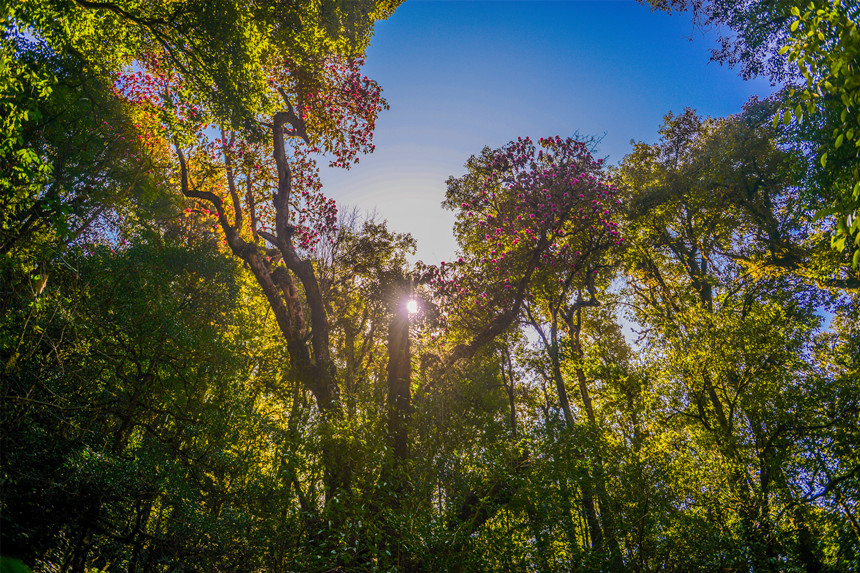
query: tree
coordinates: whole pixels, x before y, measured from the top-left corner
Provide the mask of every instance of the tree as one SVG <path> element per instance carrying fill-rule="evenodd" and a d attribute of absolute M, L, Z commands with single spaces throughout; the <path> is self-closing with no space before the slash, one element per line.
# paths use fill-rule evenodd
<path fill-rule="evenodd" d="M 767 142 L 767 130 L 743 123 L 744 116 L 719 121 L 702 120 L 689 110 L 679 116 L 667 115 L 659 144 L 638 144 L 618 169 L 618 185 L 629 203 L 626 263 L 634 319 L 647 329 L 649 369 L 663 403 L 667 426 L 680 446 L 672 463 L 677 469 L 676 496 L 692 500 L 687 516 L 693 529 L 679 535 L 691 538 L 699 524 L 718 522 L 722 530 L 703 543 L 717 559 L 710 567 L 740 566 L 776 570 L 785 559 L 809 567 L 821 567 L 821 547 L 811 542 L 809 524 L 815 511 L 809 495 L 816 487 L 805 479 L 809 472 L 804 443 L 832 421 L 817 406 L 836 407 L 839 391 L 820 377 L 807 357 L 816 340 L 815 310 L 828 299 L 822 291 L 797 281 L 795 276 L 762 274 L 748 263 L 763 252 L 779 256 L 774 237 L 804 233 L 789 230 L 799 222 L 791 216 L 791 197 L 796 191 L 782 175 L 783 153 Z M 709 482 L 708 475 L 727 476 L 727 482 Z M 693 470 L 696 465 L 709 464 L 705 474 Z M 783 517 L 792 510 L 797 516 L 792 523 Z M 706 552 L 695 558 L 707 563 Z"/>
<path fill-rule="evenodd" d="M 87 75 L 80 60 L 73 55 L 52 53 L 37 42 L 7 29 L 2 39 L 4 66 L 3 103 L 7 116 L 5 143 L 0 153 L 4 173 L 0 186 L 0 202 L 3 212 L 0 233 L 0 251 L 4 256 L 4 273 L 9 283 L 17 283 L 30 274 L 47 277 L 52 256 L 88 235 L 124 234 L 120 227 L 130 230 L 137 224 L 139 212 L 145 209 L 157 217 L 170 210 L 170 200 L 154 192 L 165 176 L 140 139 L 131 119 L 129 107 L 110 93 L 110 83 L 101 78 Z"/>
<path fill-rule="evenodd" d="M 609 245 L 620 243 L 619 234 L 610 218 L 618 203 L 611 188 L 599 178 L 602 161 L 593 159 L 585 142 L 556 137 L 539 140 L 540 150 L 526 137 L 496 150 L 486 148 L 467 162 L 468 173 L 463 177 L 449 179 L 445 206 L 457 212 L 455 228 L 461 255 L 456 262 L 442 264 L 436 284 L 446 300 L 453 327 L 464 331 L 470 340 L 452 350 L 451 360 L 471 356 L 481 347 L 516 323 L 525 301 L 537 286 L 550 283 L 587 288 L 594 270 L 594 262 Z"/>
<path fill-rule="evenodd" d="M 622 242 L 611 218 L 619 205 L 612 188 L 600 178 L 602 161 L 593 159 L 586 142 L 556 137 L 539 140 L 540 150 L 528 139 L 520 139 L 494 151 L 486 147 L 480 156 L 473 156 L 467 163 L 467 175 L 449 179 L 445 206 L 458 212 L 455 230 L 460 246 L 460 256 L 456 262 L 443 264 L 434 283 L 445 299 L 450 328 L 467 341 L 453 347 L 447 360 L 449 364 L 473 356 L 527 317 L 542 335 L 543 316 L 539 323 L 534 317 L 538 308 L 549 315 L 551 339 L 542 339 L 553 361 L 553 379 L 568 427 L 575 426 L 560 365 L 559 322 L 572 329 L 582 306 L 597 305 L 596 273 L 607 265 L 603 258 L 608 250 Z M 475 503 L 484 494 L 499 503 L 510 498 L 514 491 L 493 479 L 487 492 L 470 492 L 459 511 L 459 522 L 471 522 L 472 531 L 495 515 Z M 598 524 L 588 475 L 583 485 L 596 548 L 602 545 L 603 533 Z M 579 379 L 584 401 L 590 406 L 589 395 L 583 379 Z M 526 458 L 517 461 L 513 467 L 523 468 Z M 604 516 L 609 524 L 613 519 L 608 510 Z M 616 549 L 615 560 L 621 559 Z"/>
<path fill-rule="evenodd" d="M 372 32 L 373 21 L 390 13 L 397 4 L 388 2 L 341 3 L 271 6 L 222 2 L 217 5 L 161 3 L 135 4 L 78 1 L 67 11 L 58 4 L 28 4 L 9 12 L 16 26 L 30 26 L 56 54 L 73 53 L 85 63 L 89 73 L 112 82 L 118 97 L 132 107 L 149 145 L 174 161 L 175 183 L 186 198 L 202 202 L 201 209 L 217 213 L 217 221 L 231 250 L 251 267 L 274 312 L 290 352 L 292 369 L 314 393 L 320 410 L 337 418 L 339 385 L 330 351 L 329 324 L 312 261 L 301 258 L 296 248 L 312 250 L 320 232 L 335 224 L 334 204 L 320 196 L 309 152 L 332 152 L 336 157 L 333 163 L 344 166 L 357 159 L 356 153 L 373 149 L 370 140 L 376 115 L 384 106 L 378 85 L 360 75 L 361 55 Z M 348 469 L 339 459 L 335 445 L 326 446 L 328 496 L 348 488 Z M 272 139 L 274 166 L 264 165 L 262 139 L 268 130 Z M 105 49 L 95 38 L 111 30 L 125 41 Z M 210 144 L 204 136 L 204 125 L 220 125 L 222 138 Z M 292 273 L 299 279 L 310 313 L 307 324 Z M 302 143 L 290 159 L 285 144 L 292 138 Z M 274 198 L 263 188 L 274 182 L 278 190 Z M 298 217 L 292 209 L 306 199 Z M 238 164 L 246 154 L 255 163 Z M 273 253 L 260 243 L 269 240 Z"/>
<path fill-rule="evenodd" d="M 348 59 L 359 56 L 368 45 L 375 21 L 389 16 L 399 3 L 368 0 L 353 2 L 243 4 L 224 0 L 214 2 L 99 2 L 87 0 L 55 0 L 7 7 L 3 22 L 21 29 L 29 26 L 55 54 L 73 53 L 87 64 L 89 73 L 100 76 L 118 73 L 146 54 L 163 54 L 167 66 L 179 75 L 188 92 L 225 127 L 250 129 L 259 135 L 258 114 L 278 105 L 279 95 L 268 83 L 270 74 L 286 61 L 292 62 L 294 69 L 302 68 L 302 80 L 311 87 L 320 80 L 322 62 L 332 53 Z M 101 41 L 104 36 L 116 39 L 108 45 Z"/>
<path fill-rule="evenodd" d="M 19 47 L 33 39 L 40 51 L 74 64 L 75 78 L 95 86 L 95 95 L 119 113 L 104 120 L 110 134 L 122 123 L 121 135 L 135 142 L 149 161 L 165 166 L 169 177 L 158 182 L 160 194 L 185 201 L 184 223 L 161 223 L 162 230 L 188 245 L 210 238 L 214 229 L 231 252 L 246 264 L 260 287 L 277 323 L 288 354 L 283 371 L 303 385 L 314 397 L 319 415 L 304 453 L 312 460 L 303 472 L 299 463 L 286 463 L 287 488 L 294 487 L 311 545 L 321 547 L 328 542 L 316 497 L 318 475 L 312 468 L 321 460 L 324 497 L 338 528 L 347 513 L 335 509 L 336 502 L 346 502 L 353 486 L 337 356 L 333 356 L 332 326 L 323 285 L 319 281 L 317 254 L 333 236 L 337 218 L 334 203 L 321 194 L 313 156 L 328 153 L 336 166 L 347 167 L 373 148 L 371 139 L 377 114 L 386 106 L 377 85 L 359 72 L 375 20 L 389 15 L 400 2 L 337 2 L 291 4 L 90 2 L 82 0 L 73 2 L 43 2 L 3 8 L 4 39 Z M 45 169 L 39 182 L 30 174 L 27 200 L 38 205 L 40 187 L 62 179 Z M 13 139 L 23 132 L 24 149 L 34 140 L 21 120 L 9 128 Z M 99 169 L 89 158 L 70 148 L 86 169 Z M 31 161 L 29 151 L 22 156 L 34 166 L 52 160 L 49 154 Z M 292 409 L 308 409 L 307 403 L 293 396 Z M 106 45 L 100 40 L 105 33 L 122 40 Z M 40 70 L 51 86 L 53 70 Z M 118 243 L 115 233 L 106 233 L 105 241 Z M 6 83 L 18 94 L 17 78 Z M 56 150 L 68 143 L 58 134 Z M 213 139 L 212 128 L 219 130 L 221 137 Z M 287 447 L 291 460 L 299 454 Z"/>
<path fill-rule="evenodd" d="M 853 238 L 860 230 L 856 215 L 860 186 L 858 146 L 842 145 L 858 141 L 858 99 L 860 95 L 857 71 L 860 64 L 860 36 L 857 29 L 857 6 L 837 0 L 811 1 L 805 8 L 790 0 L 749 2 L 741 4 L 722 0 L 647 0 L 654 9 L 692 11 L 697 22 L 707 26 L 727 25 L 734 33 L 721 38 L 722 49 L 713 52 L 713 60 L 741 66 L 743 77 L 768 76 L 774 82 L 790 83 L 802 79 L 806 85 L 793 88 L 785 96 L 781 112 L 774 114 L 772 121 L 790 123 L 792 115 L 797 122 L 806 122 L 821 126 L 814 138 L 797 147 L 820 163 L 824 172 L 810 181 L 828 205 L 819 209 L 819 217 L 835 216 L 836 226 L 833 233 L 832 246 L 847 255 L 847 259 L 855 269 L 860 261 L 860 253 Z"/>
<path fill-rule="evenodd" d="M 255 324 L 247 314 L 262 314 L 263 305 L 234 263 L 209 246 L 194 248 L 172 243 L 134 244 L 117 254 L 102 246 L 93 252 L 72 249 L 54 275 L 54 284 L 28 311 L 28 320 L 2 324 L 3 403 L 3 555 L 16 555 L 32 566 L 82 571 L 89 567 L 121 567 L 130 571 L 154 569 L 160 561 L 180 559 L 188 566 L 210 571 L 232 561 L 250 568 L 274 552 L 264 540 L 276 537 L 279 519 L 297 520 L 299 516 L 273 511 L 269 506 L 289 484 L 269 483 L 278 464 L 269 457 L 270 443 L 265 428 L 279 428 L 282 416 L 267 404 L 283 384 L 276 338 L 260 334 L 275 325 Z"/>

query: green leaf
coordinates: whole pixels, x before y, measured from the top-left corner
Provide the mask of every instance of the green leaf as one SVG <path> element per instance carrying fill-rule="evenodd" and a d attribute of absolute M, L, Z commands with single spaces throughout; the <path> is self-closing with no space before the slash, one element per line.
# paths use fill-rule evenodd
<path fill-rule="evenodd" d="M 791 114 L 790 110 L 786 110 L 784 113 L 783 118 L 783 122 L 786 126 L 790 124 L 791 120 Z"/>
<path fill-rule="evenodd" d="M 853 256 L 851 266 L 856 269 L 860 263 L 860 249 L 859 249 L 857 250 L 856 250 Z"/>
<path fill-rule="evenodd" d="M 839 149 L 841 146 L 843 142 L 844 135 L 840 133 L 836 139 L 835 144 L 835 149 Z"/>
<path fill-rule="evenodd" d="M 822 167 L 826 167 L 828 153 L 826 152 L 822 154 L 820 161 Z"/>
<path fill-rule="evenodd" d="M 836 250 L 842 252 L 844 249 L 847 236 L 843 234 L 839 236 L 831 238 L 831 246 Z"/>
<path fill-rule="evenodd" d="M 799 20 L 795 20 L 794 23 L 793 21 L 790 28 L 791 32 L 795 32 L 798 29 L 799 25 Z"/>

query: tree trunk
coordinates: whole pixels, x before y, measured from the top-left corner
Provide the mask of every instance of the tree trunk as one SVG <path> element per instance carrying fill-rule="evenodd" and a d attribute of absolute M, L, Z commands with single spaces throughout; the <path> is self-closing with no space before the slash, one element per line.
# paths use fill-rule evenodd
<path fill-rule="evenodd" d="M 621 570 L 623 566 L 620 547 L 616 533 L 615 515 L 610 507 L 605 484 L 604 470 L 601 453 L 596 449 L 593 455 L 594 463 L 594 478 L 600 511 L 600 517 L 607 547 L 609 551 L 613 570 Z M 576 323 L 568 322 L 572 337 L 572 348 L 577 365 L 575 370 L 583 404 L 589 423 L 589 434 L 591 438 L 591 442 L 596 448 L 600 448 L 600 436 L 593 405 L 582 365 L 584 357 L 581 341 L 581 317 L 582 307 L 576 307 L 577 318 Z"/>
<path fill-rule="evenodd" d="M 388 341 L 388 351 L 389 357 L 387 377 L 388 388 L 387 417 L 387 427 L 389 444 L 392 454 L 393 468 L 395 475 L 402 469 L 403 464 L 408 458 L 408 424 L 411 411 L 411 371 L 410 326 L 408 314 L 405 304 L 401 303 L 389 326 Z"/>
<path fill-rule="evenodd" d="M 502 382 L 507 394 L 509 406 L 509 415 L 511 434 L 512 439 L 516 440 L 518 435 L 515 396 L 515 389 L 512 363 L 510 353 L 506 347 L 504 350 L 504 360 L 500 365 L 500 371 Z"/>
<path fill-rule="evenodd" d="M 300 258 L 292 242 L 294 228 L 290 224 L 290 202 L 293 180 L 285 149 L 285 128 L 289 124 L 296 133 L 304 133 L 304 126 L 289 105 L 290 111 L 276 113 L 272 119 L 273 155 L 277 169 L 277 188 L 272 201 L 275 213 L 274 234 L 253 228 L 254 243 L 243 239 L 244 217 L 235 183 L 232 161 L 227 156 L 225 164 L 226 175 L 233 204 L 233 218 L 228 217 L 224 200 L 213 192 L 199 190 L 191 184 L 188 163 L 181 149 L 175 146 L 180 166 L 180 183 L 183 194 L 187 197 L 209 202 L 216 210 L 219 224 L 231 251 L 248 265 L 264 293 L 286 343 L 292 370 L 300 382 L 313 393 L 322 417 L 321 459 L 323 463 L 326 503 L 335 498 L 339 492 L 350 490 L 351 477 L 345 440 L 338 428 L 343 416 L 335 365 L 330 355 L 329 323 L 321 291 L 312 262 Z M 306 323 L 298 290 L 292 279 L 293 274 L 301 284 L 305 302 L 310 311 L 310 322 Z M 258 236 L 270 243 L 283 261 L 283 266 L 255 241 Z"/>

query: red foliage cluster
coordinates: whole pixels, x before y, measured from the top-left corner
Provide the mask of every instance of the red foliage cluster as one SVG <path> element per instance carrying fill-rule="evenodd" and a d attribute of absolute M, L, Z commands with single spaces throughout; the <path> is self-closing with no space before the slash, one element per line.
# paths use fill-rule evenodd
<path fill-rule="evenodd" d="M 155 53 L 143 54 L 132 69 L 114 74 L 114 91 L 116 95 L 142 108 L 144 117 L 154 120 L 160 133 L 142 132 L 148 146 L 153 144 L 152 137 L 169 134 L 176 135 L 180 128 L 184 133 L 193 134 L 199 138 L 205 138 L 204 131 L 209 126 L 200 103 L 193 101 L 191 93 L 184 89 L 181 79 L 176 72 L 164 64 L 161 57 Z"/>
<path fill-rule="evenodd" d="M 312 251 L 323 237 L 332 235 L 337 222 L 336 202 L 323 194 L 315 154 L 333 155 L 331 166 L 347 168 L 358 161 L 358 154 L 373 152 L 372 136 L 378 112 L 387 107 L 377 83 L 359 73 L 364 59 L 345 61 L 329 58 L 310 82 L 306 76 L 285 70 L 279 72 L 287 94 L 296 98 L 295 112 L 303 125 L 288 138 L 292 191 L 290 197 L 290 224 L 294 227 L 293 243 L 297 248 Z M 182 139 L 181 134 L 190 135 L 199 157 L 206 156 L 207 160 L 224 163 L 227 155 L 245 168 L 235 175 L 252 188 L 253 197 L 242 196 L 246 203 L 238 208 L 248 209 L 253 201 L 256 216 L 246 218 L 247 226 L 257 222 L 260 230 L 273 230 L 275 215 L 270 199 L 275 182 L 275 169 L 270 157 L 266 157 L 252 144 L 242 140 L 208 140 L 206 131 L 209 125 L 201 103 L 195 102 L 182 86 L 181 79 L 154 53 L 140 59 L 133 69 L 116 74 L 114 87 L 116 95 L 139 107 L 148 126 L 137 125 L 141 130 L 140 136 L 148 146 L 154 147 L 158 141 Z M 214 184 L 208 189 L 224 200 L 226 213 L 232 216 L 232 208 L 223 184 Z M 217 218 L 216 210 L 200 207 L 195 212 Z M 274 91 L 278 83 L 274 78 L 269 82 Z M 306 89 L 309 84 L 316 87 L 310 91 Z"/>
<path fill-rule="evenodd" d="M 359 160 L 358 155 L 373 152 L 375 148 L 372 139 L 378 114 L 387 107 L 380 86 L 374 81 L 361 74 L 360 69 L 364 62 L 363 58 L 346 61 L 330 58 L 323 63 L 321 75 L 316 78 L 317 89 L 309 93 L 304 93 L 299 89 L 299 103 L 296 110 L 301 120 L 309 126 L 308 133 L 311 143 L 310 152 L 331 154 L 333 158 L 330 165 L 334 167 L 348 168 Z"/>
<path fill-rule="evenodd" d="M 333 242 L 338 219 L 337 203 L 323 194 L 318 168 L 308 148 L 301 144 L 297 144 L 290 159 L 291 169 L 293 173 L 293 192 L 291 196 L 292 223 L 295 229 L 293 239 L 296 246 L 313 252 L 316 245 L 326 236 Z"/>

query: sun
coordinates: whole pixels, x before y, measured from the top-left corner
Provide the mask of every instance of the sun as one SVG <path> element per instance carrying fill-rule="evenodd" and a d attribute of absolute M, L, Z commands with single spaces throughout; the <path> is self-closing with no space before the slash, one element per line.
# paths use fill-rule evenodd
<path fill-rule="evenodd" d="M 419 307 L 418 302 L 414 299 L 410 299 L 406 304 L 406 306 L 407 310 L 410 315 L 414 314 L 418 311 Z"/>

